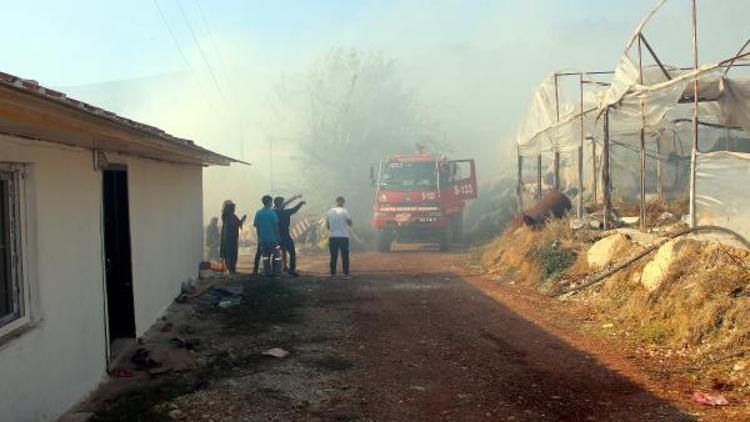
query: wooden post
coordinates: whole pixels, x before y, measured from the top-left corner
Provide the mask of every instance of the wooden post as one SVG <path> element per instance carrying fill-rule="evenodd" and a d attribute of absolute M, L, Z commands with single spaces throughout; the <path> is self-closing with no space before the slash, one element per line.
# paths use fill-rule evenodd
<path fill-rule="evenodd" d="M 697 167 L 698 145 L 698 80 L 696 76 L 693 82 L 693 95 L 694 99 L 693 120 L 693 142 L 691 151 L 690 174 L 689 211 L 690 227 L 695 227 L 697 222 L 696 215 L 696 173 Z M 697 9 L 696 0 L 692 0 L 692 30 L 693 64 L 694 71 L 698 69 L 698 49 L 697 26 Z"/>
<path fill-rule="evenodd" d="M 602 175 L 603 197 L 603 227 L 605 231 L 609 228 L 609 219 L 611 210 L 610 185 L 609 145 L 610 141 L 609 136 L 609 107 L 606 107 L 604 114 L 604 119 L 603 123 L 604 131 L 603 142 Z"/>
<path fill-rule="evenodd" d="M 537 157 L 537 191 L 536 198 L 537 196 L 537 201 L 541 201 L 542 197 L 543 197 L 542 188 L 542 156 L 540 152 Z"/>
<path fill-rule="evenodd" d="M 641 231 L 646 231 L 646 161 L 645 138 L 645 127 L 644 105 L 643 100 L 640 100 L 641 119 L 640 140 L 640 181 L 639 208 L 640 212 L 639 223 Z M 642 86 L 644 82 L 643 77 L 642 52 L 641 43 L 642 38 L 639 32 L 637 48 L 639 69 L 639 82 Z"/>

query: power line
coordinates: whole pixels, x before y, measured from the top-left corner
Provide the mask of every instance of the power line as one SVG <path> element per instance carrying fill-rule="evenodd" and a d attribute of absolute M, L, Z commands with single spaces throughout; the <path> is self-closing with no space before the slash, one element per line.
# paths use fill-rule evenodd
<path fill-rule="evenodd" d="M 215 40 L 214 36 L 202 7 L 199 0 L 195 0 L 195 1 L 199 14 L 208 34 L 210 44 L 214 51 L 216 56 L 219 60 L 220 64 L 223 69 L 227 67 L 222 55 Z"/>
<path fill-rule="evenodd" d="M 227 75 L 226 71 L 227 67 L 226 62 L 223 57 L 214 36 L 205 13 L 201 5 L 200 0 L 194 0 L 198 13 L 208 35 L 210 46 L 213 50 L 214 56 L 218 59 L 220 67 L 220 75 L 227 83 L 229 86 L 230 79 Z M 240 119 L 238 117 L 238 127 L 240 143 L 240 155 L 243 160 L 245 160 L 245 129 Z M 238 104 L 239 103 L 232 90 L 228 91 L 234 104 Z"/>
<path fill-rule="evenodd" d="M 194 42 L 198 49 L 201 57 L 213 82 L 226 106 L 226 99 L 215 75 L 212 69 L 203 49 L 200 44 L 193 28 L 179 0 L 175 0 L 179 10 L 189 30 Z"/>
<path fill-rule="evenodd" d="M 201 94 L 207 104 L 214 113 L 218 113 L 209 99 L 199 79 L 196 75 L 196 73 L 186 56 L 180 45 L 178 40 L 167 20 L 157 0 L 152 0 L 155 6 L 176 47 L 176 48 L 192 76 L 195 80 Z"/>

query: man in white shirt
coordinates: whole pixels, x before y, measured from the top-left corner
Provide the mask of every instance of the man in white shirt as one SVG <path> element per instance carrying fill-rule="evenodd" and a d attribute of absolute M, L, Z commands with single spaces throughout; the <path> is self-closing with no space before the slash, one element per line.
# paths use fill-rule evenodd
<path fill-rule="evenodd" d="M 350 278 L 349 263 L 349 229 L 352 225 L 352 220 L 348 210 L 344 208 L 345 200 L 343 197 L 336 198 L 336 206 L 327 211 L 326 222 L 329 233 L 330 271 L 331 277 L 336 277 L 338 254 L 341 253 L 344 278 Z"/>

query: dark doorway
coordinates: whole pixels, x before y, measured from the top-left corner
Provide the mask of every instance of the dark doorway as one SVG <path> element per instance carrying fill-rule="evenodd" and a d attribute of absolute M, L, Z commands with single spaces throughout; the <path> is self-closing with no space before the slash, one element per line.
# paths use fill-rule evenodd
<path fill-rule="evenodd" d="M 120 339 L 135 338 L 134 300 L 133 295 L 128 193 L 127 171 L 123 168 L 104 170 L 103 175 L 104 231 L 105 249 L 105 270 L 107 297 L 109 341 L 113 343 Z"/>

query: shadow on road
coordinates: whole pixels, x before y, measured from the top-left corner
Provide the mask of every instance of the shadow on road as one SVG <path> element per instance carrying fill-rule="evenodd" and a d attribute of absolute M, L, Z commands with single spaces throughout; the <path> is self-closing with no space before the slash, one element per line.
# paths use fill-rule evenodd
<path fill-rule="evenodd" d="M 444 271 L 451 258 L 441 254 L 422 254 L 411 252 L 404 254 L 366 254 L 355 257 L 354 266 L 357 275 L 354 283 L 332 283 L 328 289 L 331 295 L 358 303 L 353 312 L 359 346 L 357 364 L 349 373 L 350 382 L 358 386 L 366 400 L 366 413 L 380 420 L 507 420 L 619 420 L 694 420 L 691 416 L 622 375 L 604 366 L 592 355 L 574 347 L 488 296 L 456 274 Z"/>

